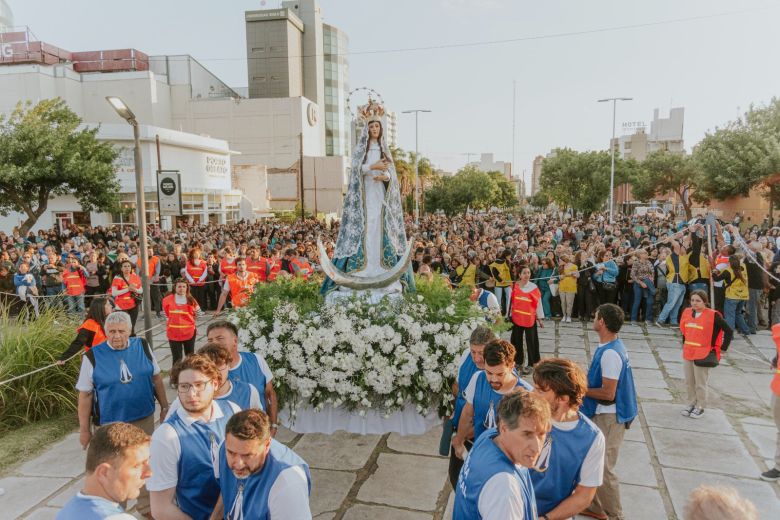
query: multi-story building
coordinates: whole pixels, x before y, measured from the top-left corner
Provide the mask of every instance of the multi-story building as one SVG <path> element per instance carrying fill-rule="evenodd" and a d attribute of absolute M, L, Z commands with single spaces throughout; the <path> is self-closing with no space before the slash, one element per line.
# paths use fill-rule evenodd
<path fill-rule="evenodd" d="M 12 28 L 14 25 L 14 20 L 13 13 L 10 7 L 6 2 L 6 0 L 0 0 L 0 32 Z"/>
<path fill-rule="evenodd" d="M 512 180 L 512 163 L 503 161 L 494 161 L 494 153 L 482 153 L 480 156 L 480 162 L 469 163 L 479 170 L 485 172 L 497 171 L 503 174 L 507 180 Z"/>
<path fill-rule="evenodd" d="M 532 196 L 537 194 L 541 190 L 540 183 L 541 176 L 542 170 L 542 165 L 544 157 L 540 155 L 534 158 L 532 166 L 531 189 L 530 195 Z"/>
<path fill-rule="evenodd" d="M 350 118 L 346 97 L 349 90 L 349 66 L 347 57 L 348 49 L 348 37 L 344 32 L 329 24 L 323 24 L 324 53 L 325 113 L 325 138 L 326 154 L 330 156 L 348 156 L 350 151 Z"/>

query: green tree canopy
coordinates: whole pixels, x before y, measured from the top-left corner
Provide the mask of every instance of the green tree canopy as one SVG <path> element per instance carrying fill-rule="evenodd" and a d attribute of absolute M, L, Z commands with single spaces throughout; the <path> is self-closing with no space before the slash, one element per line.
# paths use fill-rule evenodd
<path fill-rule="evenodd" d="M 505 207 L 503 203 L 507 202 L 505 188 L 500 185 L 491 174 L 480 171 L 474 165 L 468 165 L 450 177 L 443 177 L 436 180 L 434 184 L 425 194 L 425 204 L 428 211 L 443 210 L 448 216 L 463 212 L 469 208 L 474 209 L 488 209 L 492 207 Z M 511 184 L 504 178 L 503 181 L 512 190 Z M 517 204 L 517 199 L 513 194 L 513 204 Z"/>
<path fill-rule="evenodd" d="M 671 192 L 677 195 L 682 202 L 687 218 L 691 219 L 692 196 L 699 176 L 695 161 L 691 156 L 665 151 L 657 151 L 649 154 L 634 170 L 631 181 L 633 195 L 637 200 L 648 201 Z"/>
<path fill-rule="evenodd" d="M 702 196 L 722 200 L 735 196 L 747 196 L 750 190 L 780 171 L 780 99 L 774 98 L 767 106 L 751 107 L 743 118 L 728 123 L 724 127 L 707 134 L 695 150 L 694 155 L 700 171 L 697 184 Z"/>
<path fill-rule="evenodd" d="M 62 99 L 43 100 L 36 105 L 19 103 L 13 112 L 7 117 L 0 116 L 0 214 L 6 215 L 13 211 L 24 213 L 27 217 L 19 230 L 24 235 L 46 211 L 50 198 L 69 194 L 74 195 L 84 211 L 109 211 L 118 207 L 119 184 L 116 178 L 114 165 L 118 152 L 111 143 L 96 140 L 97 129 L 79 129 L 81 119 L 68 108 Z"/>
<path fill-rule="evenodd" d="M 527 197 L 527 201 L 532 207 L 544 210 L 549 206 L 550 200 L 547 194 L 543 191 L 538 191 L 537 193 L 529 197 Z"/>

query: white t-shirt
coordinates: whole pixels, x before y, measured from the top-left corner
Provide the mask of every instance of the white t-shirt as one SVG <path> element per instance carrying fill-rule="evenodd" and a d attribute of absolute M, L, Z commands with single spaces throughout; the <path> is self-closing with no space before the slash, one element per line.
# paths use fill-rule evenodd
<path fill-rule="evenodd" d="M 605 437 L 599 429 L 583 462 L 580 472 L 580 480 L 579 485 L 587 487 L 597 487 L 601 485 L 603 481 L 603 474 L 605 450 Z M 575 429 L 579 425 L 579 420 L 575 421 L 561 422 L 552 421 L 552 427 L 560 431 L 569 432 Z"/>
<path fill-rule="evenodd" d="M 163 423 L 153 432 L 150 450 L 150 464 L 152 471 L 152 475 L 147 481 L 146 486 L 149 491 L 163 491 L 175 487 L 178 482 L 178 464 L 181 453 L 181 447 L 180 440 L 173 426 L 167 423 Z M 211 417 L 211 423 L 225 416 L 216 402 L 212 402 Z M 176 412 L 186 425 L 191 425 L 196 421 L 180 406 Z M 237 413 L 241 410 L 235 403 L 229 402 L 229 406 Z"/>
<path fill-rule="evenodd" d="M 524 512 L 524 503 L 520 484 L 514 476 L 507 473 L 502 472 L 494 475 L 484 484 L 478 499 L 478 510 L 483 520 L 537 520 L 535 519 L 525 519 Z"/>
<path fill-rule="evenodd" d="M 262 355 L 257 353 L 254 353 L 266 382 L 266 385 L 272 381 L 273 375 L 269 366 Z M 241 365 L 243 358 L 239 355 L 239 361 L 235 366 L 230 368 L 231 371 L 238 369 Z M 265 391 L 265 389 L 258 389 L 258 391 Z M 240 349 L 244 352 L 247 350 Z"/>
<path fill-rule="evenodd" d="M 476 390 L 477 380 L 482 370 L 480 370 L 474 373 L 467 386 L 465 392 L 465 398 L 468 403 L 473 405 L 474 396 Z M 503 392 L 497 391 L 498 393 L 503 394 L 509 393 L 515 390 L 517 386 L 513 386 L 509 391 Z"/>
<path fill-rule="evenodd" d="M 497 298 L 495 294 L 485 289 L 481 289 L 487 294 L 487 307 L 489 311 L 496 312 L 500 312 L 501 308 Z"/>
<path fill-rule="evenodd" d="M 619 354 L 615 351 L 611 349 L 604 352 L 601 359 L 601 370 L 602 378 L 606 378 L 610 379 L 619 380 L 622 369 L 622 360 Z M 595 414 L 616 414 L 616 404 L 604 405 L 598 404 L 595 411 Z M 599 345 L 598 349 L 601 348 L 605 345 Z"/>
<path fill-rule="evenodd" d="M 253 409 L 264 410 L 259 396 L 259 392 L 253 384 L 247 383 L 250 387 L 250 408 Z M 168 414 L 171 414 L 181 408 L 181 403 L 177 397 L 170 405 Z M 233 390 L 232 381 L 231 384 L 231 388 L 225 396 L 220 396 L 221 399 L 227 400 L 233 403 L 238 404 L 231 400 L 230 401 L 230 396 Z"/>
<path fill-rule="evenodd" d="M 76 386 L 76 389 L 83 392 L 92 392 L 94 388 L 93 379 L 92 379 L 94 367 L 87 357 L 88 356 L 83 356 L 79 375 Z M 158 375 L 161 371 L 153 351 L 151 351 L 153 368 L 153 375 Z M 106 342 L 108 346 L 114 350 L 108 342 Z"/>
<path fill-rule="evenodd" d="M 310 520 L 312 517 L 309 504 L 309 494 L 307 477 L 303 469 L 299 466 L 291 466 L 280 473 L 269 491 L 268 501 L 269 515 L 271 519 L 298 520 Z M 245 500 L 251 500 L 251 497 L 245 497 Z"/>

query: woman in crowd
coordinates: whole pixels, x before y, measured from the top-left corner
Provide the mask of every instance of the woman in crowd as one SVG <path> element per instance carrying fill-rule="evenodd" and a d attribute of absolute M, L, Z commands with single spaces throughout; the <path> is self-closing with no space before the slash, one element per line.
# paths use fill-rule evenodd
<path fill-rule="evenodd" d="M 577 279 L 577 294 L 576 298 L 577 306 L 577 311 L 580 321 L 587 321 L 592 318 L 595 308 L 594 304 L 596 296 L 595 289 L 595 285 L 592 280 L 593 269 L 592 268 L 594 264 L 588 259 L 588 254 L 583 250 L 579 250 L 575 256 L 575 264 L 578 268 L 579 276 Z"/>
<path fill-rule="evenodd" d="M 576 264 L 571 262 L 569 254 L 562 254 L 560 257 L 558 272 L 560 276 L 559 291 L 561 300 L 563 315 L 562 321 L 571 323 L 571 319 L 577 290 L 577 283 L 579 276 L 578 268 Z"/>
<path fill-rule="evenodd" d="M 531 371 L 531 367 L 540 360 L 538 333 L 537 326 L 543 326 L 540 319 L 544 317 L 542 309 L 539 304 L 541 299 L 541 293 L 537 285 L 531 281 L 531 271 L 529 267 L 525 266 L 521 268 L 519 279 L 513 285 L 510 314 L 512 323 L 511 343 L 515 346 L 516 353 L 515 362 L 517 368 L 521 369 L 522 373 L 528 375 Z M 528 357 L 527 366 L 524 366 L 523 339 L 524 337 Z"/>
<path fill-rule="evenodd" d="M 548 257 L 544 257 L 540 268 L 536 270 L 534 277 L 537 285 L 540 291 L 543 313 L 543 317 L 548 319 L 552 317 L 551 306 L 551 300 L 552 296 L 550 286 L 551 283 L 555 283 L 557 281 L 554 276 L 555 272 L 553 260 Z"/>
<path fill-rule="evenodd" d="M 633 294 L 633 298 L 631 310 L 631 321 L 635 323 L 639 321 L 639 310 L 644 302 L 643 319 L 648 324 L 653 323 L 653 305 L 655 297 L 655 286 L 653 280 L 654 269 L 652 264 L 649 259 L 649 255 L 646 249 L 640 249 L 636 254 L 637 258 L 632 264 L 629 276 L 632 282 Z"/>
<path fill-rule="evenodd" d="M 200 247 L 193 247 L 188 254 L 188 259 L 182 273 L 184 278 L 188 282 L 192 295 L 202 309 L 208 308 L 206 304 L 206 282 L 209 275 L 207 263 L 201 257 L 202 253 Z M 171 275 L 176 276 L 173 271 Z"/>
<path fill-rule="evenodd" d="M 618 264 L 617 291 L 620 306 L 623 310 L 626 316 L 630 314 L 633 302 L 633 288 L 634 284 L 630 274 L 634 261 L 634 254 L 629 254 L 633 249 L 627 248 L 628 253 L 619 253 L 619 258 L 616 262 Z M 620 252 L 625 248 L 619 248 Z M 629 256 L 623 256 L 627 254 Z"/>
<path fill-rule="evenodd" d="M 511 251 L 506 249 L 501 252 L 496 260 L 490 264 L 490 268 L 495 284 L 494 292 L 502 308 L 504 316 L 508 317 L 508 310 L 510 306 L 511 287 L 513 281 L 510 263 Z"/>
<path fill-rule="evenodd" d="M 713 271 L 713 279 L 723 281 L 726 288 L 724 308 L 725 319 L 729 327 L 733 330 L 737 330 L 744 335 L 748 335 L 750 331 L 743 315 L 744 308 L 749 298 L 747 271 L 737 255 L 730 255 L 728 266 L 724 271 Z"/>
<path fill-rule="evenodd" d="M 707 405 L 707 400 L 709 371 L 720 360 L 721 352 L 727 350 L 732 338 L 733 331 L 719 313 L 709 308 L 709 302 L 706 292 L 701 290 L 694 290 L 690 296 L 691 307 L 685 309 L 680 322 L 680 329 L 683 336 L 683 366 L 687 389 L 688 404 L 682 412 L 684 416 L 695 418 L 701 417 Z"/>
<path fill-rule="evenodd" d="M 77 336 L 65 351 L 61 354 L 57 363 L 59 365 L 64 365 L 65 361 L 81 350 L 85 352 L 106 340 L 106 335 L 104 329 L 105 318 L 113 311 L 113 306 L 110 299 L 104 295 L 93 297 L 89 306 L 86 319 L 77 329 Z"/>
<path fill-rule="evenodd" d="M 130 332 L 130 336 L 135 336 L 135 329 L 134 329 L 138 314 L 143 291 L 142 283 L 140 278 L 134 271 L 134 267 L 132 263 L 129 259 L 124 259 L 120 265 L 121 270 L 118 275 L 114 277 L 111 287 L 111 294 L 114 299 L 115 307 L 119 310 L 126 312 L 131 318 L 132 326 Z"/>
<path fill-rule="evenodd" d="M 597 261 L 595 268 L 595 272 L 593 276 L 596 286 L 599 304 L 611 303 L 615 303 L 617 290 L 616 279 L 619 272 L 618 266 L 612 258 L 612 252 L 608 249 L 603 249 L 598 252 L 596 259 Z"/>
<path fill-rule="evenodd" d="M 194 297 L 190 294 L 189 285 L 185 279 L 179 277 L 174 283 L 174 292 L 166 296 L 162 302 L 163 311 L 167 319 L 166 328 L 166 334 L 172 354 L 172 364 L 174 365 L 185 356 L 193 355 L 196 336 L 196 316 L 201 313 L 201 309 Z"/>

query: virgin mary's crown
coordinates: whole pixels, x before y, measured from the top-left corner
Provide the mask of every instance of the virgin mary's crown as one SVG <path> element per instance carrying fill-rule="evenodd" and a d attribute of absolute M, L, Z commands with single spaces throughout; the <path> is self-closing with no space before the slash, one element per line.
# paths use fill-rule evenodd
<path fill-rule="evenodd" d="M 361 119 L 367 123 L 375 121 L 381 121 L 381 119 L 385 114 L 385 110 L 383 106 L 369 97 L 367 104 L 359 107 L 358 114 Z"/>

